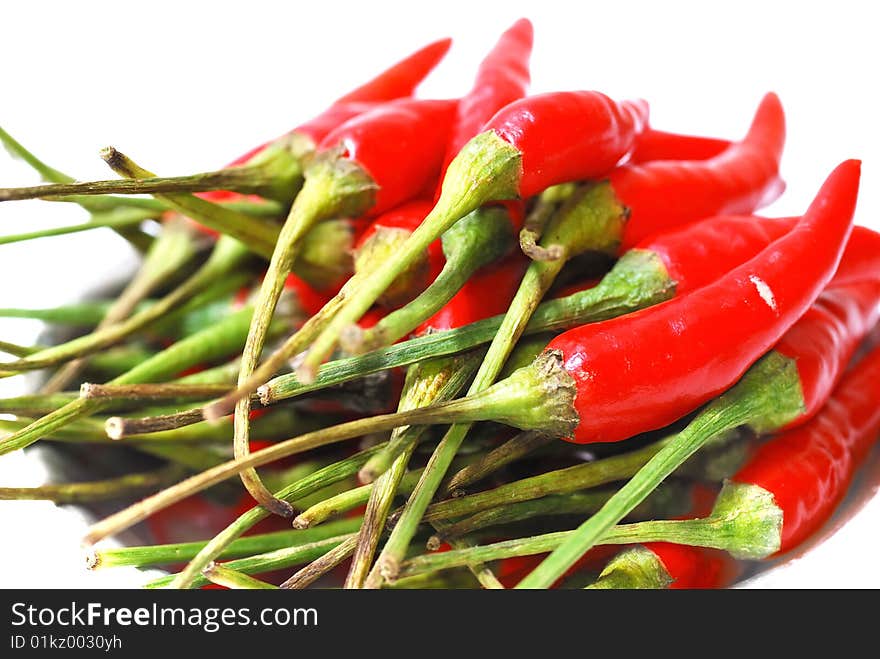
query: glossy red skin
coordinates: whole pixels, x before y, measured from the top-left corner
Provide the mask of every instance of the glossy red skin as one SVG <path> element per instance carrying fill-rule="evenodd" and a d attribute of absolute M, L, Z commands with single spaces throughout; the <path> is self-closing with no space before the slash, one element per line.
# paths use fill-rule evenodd
<path fill-rule="evenodd" d="M 485 126 L 485 130 L 491 130 L 522 153 L 522 171 L 519 183 L 519 197 L 529 197 L 559 183 L 606 176 L 616 165 L 632 151 L 636 137 L 643 129 L 647 119 L 647 104 L 641 101 L 617 103 L 603 94 L 593 91 L 547 93 L 528 97 L 512 103 L 498 112 Z"/>
<path fill-rule="evenodd" d="M 768 351 L 811 305 L 835 273 L 851 228 L 858 188 L 860 163 L 848 160 L 832 173 L 798 225 L 752 259 L 712 283 L 661 304 L 624 316 L 571 329 L 551 341 L 547 349 L 561 351 L 563 366 L 576 382 L 575 408 L 580 421 L 570 440 L 578 443 L 613 442 L 668 425 L 729 388 L 759 357 Z M 762 297 L 764 286 L 773 294 L 769 302 Z"/>
<path fill-rule="evenodd" d="M 731 141 L 723 139 L 688 135 L 656 130 L 649 127 L 637 137 L 634 149 L 628 162 L 634 164 L 663 160 L 694 160 L 698 161 L 716 157 L 732 145 Z"/>
<path fill-rule="evenodd" d="M 876 348 L 846 375 L 822 410 L 808 423 L 780 435 L 759 447 L 746 465 L 733 478 L 736 482 L 756 485 L 773 494 L 775 502 L 784 513 L 780 554 L 794 549 L 827 521 L 845 494 L 854 474 L 876 441 L 880 428 L 880 348 Z"/>
<path fill-rule="evenodd" d="M 739 572 L 738 564 L 726 552 L 684 545 L 657 542 L 643 545 L 657 556 L 671 580 L 670 589 L 713 589 L 722 588 L 733 582 Z"/>
<path fill-rule="evenodd" d="M 485 124 L 502 108 L 526 95 L 530 83 L 529 60 L 533 43 L 533 28 L 529 19 L 520 19 L 500 37 L 495 46 L 480 64 L 473 88 L 460 100 L 455 126 L 446 154 L 443 171 L 466 143 L 482 131 Z"/>
<path fill-rule="evenodd" d="M 782 429 L 787 429 L 803 423 L 816 414 L 828 399 L 850 361 L 858 346 L 880 317 L 880 272 L 873 280 L 845 287 L 826 290 L 796 324 L 790 328 L 773 350 L 795 361 L 803 394 L 804 409 L 801 415 Z"/>
<path fill-rule="evenodd" d="M 880 234 L 870 229 L 860 226 L 855 226 L 853 230 L 837 272 L 832 283 L 836 286 L 840 286 L 875 279 L 880 275 Z"/>
<path fill-rule="evenodd" d="M 454 120 L 458 102 L 454 100 L 424 100 L 402 99 L 387 103 L 347 121 L 329 133 L 319 144 L 318 151 L 324 151 L 342 146 L 342 156 L 355 161 L 367 172 L 378 186 L 375 202 L 368 214 L 375 216 L 417 196 L 427 185 L 438 177 Z"/>
<path fill-rule="evenodd" d="M 429 330 L 441 331 L 455 328 L 506 312 L 519 286 L 529 262 L 520 251 L 518 251 L 499 262 L 479 269 L 443 308 L 417 328 L 415 334 L 421 334 Z"/>
<path fill-rule="evenodd" d="M 707 160 L 685 161 L 666 160 L 620 167 L 610 173 L 610 182 L 620 202 L 630 209 L 630 217 L 625 227 L 621 249 L 625 251 L 649 235 L 698 219 L 725 214 L 745 214 L 770 203 L 782 193 L 784 185 L 779 175 L 779 165 L 785 140 L 785 122 L 783 109 L 776 95 L 771 93 L 764 97 L 746 137 L 718 155 Z"/>
<path fill-rule="evenodd" d="M 660 258 L 670 278 L 676 282 L 676 293 L 680 294 L 710 283 L 755 255 L 795 226 L 800 218 L 764 218 L 747 215 L 734 215 L 710 218 L 646 239 L 633 248 L 653 252 Z M 878 278 L 880 271 L 880 234 L 864 227 L 856 226 L 852 232 L 831 285 L 840 286 Z"/>
<path fill-rule="evenodd" d="M 640 242 L 634 249 L 653 252 L 659 257 L 669 276 L 676 284 L 676 294 L 680 295 L 715 281 L 731 270 L 752 258 L 795 226 L 798 218 L 769 219 L 746 215 L 731 215 L 711 218 L 687 225 L 679 229 L 659 234 Z"/>

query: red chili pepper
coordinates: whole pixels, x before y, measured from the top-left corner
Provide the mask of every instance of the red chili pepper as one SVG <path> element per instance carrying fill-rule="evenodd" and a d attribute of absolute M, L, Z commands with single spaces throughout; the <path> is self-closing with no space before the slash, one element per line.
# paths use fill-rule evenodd
<path fill-rule="evenodd" d="M 319 365 L 332 350 L 341 332 L 365 312 L 402 271 L 434 240 L 460 219 L 490 201 L 528 197 L 557 183 L 606 175 L 619 161 L 630 153 L 636 136 L 643 128 L 647 107 L 643 102 L 616 103 L 602 93 L 582 91 L 545 94 L 516 101 L 498 112 L 484 127 L 484 132 L 469 141 L 447 169 L 439 200 L 432 211 L 394 258 L 376 270 L 360 284 L 347 303 L 313 343 L 297 372 L 302 381 L 312 381 Z"/>
<path fill-rule="evenodd" d="M 760 254 L 712 284 L 652 308 L 627 316 L 571 330 L 552 340 L 547 350 L 559 351 L 564 369 L 576 382 L 575 408 L 579 418 L 571 438 L 576 442 L 616 441 L 669 424 L 731 386 L 759 356 L 766 352 L 809 307 L 835 272 L 851 227 L 859 179 L 859 162 L 849 161 L 835 169 L 798 225 Z"/>
<path fill-rule="evenodd" d="M 823 405 L 858 344 L 877 320 L 880 309 L 880 273 L 875 273 L 874 280 L 826 291 L 787 331 L 773 349 L 752 365 L 737 384 L 709 405 L 678 433 L 593 516 L 580 527 L 534 572 L 522 582 L 521 587 L 536 587 L 547 584 L 581 553 L 588 550 L 601 539 L 602 534 L 621 519 L 688 458 L 713 439 L 721 439 L 735 428 L 746 427 L 757 433 L 765 433 L 805 423 Z M 784 260 L 780 244 L 794 236 L 806 238 L 801 229 L 812 217 L 827 213 L 830 218 L 839 213 L 851 216 L 855 203 L 845 204 L 846 188 L 854 188 L 858 175 L 858 163 L 850 161 L 838 168 L 823 188 L 828 194 L 820 194 L 798 226 L 751 262 L 764 258 Z M 765 521 L 753 525 L 755 533 L 741 540 L 736 552 L 759 558 L 775 548 L 774 528 L 778 510 L 767 507 L 765 497 L 733 488 L 723 492 L 718 501 L 727 516 L 732 507 L 755 506 L 755 516 Z M 764 291 L 760 298 L 780 314 L 778 291 L 764 287 L 767 283 L 762 274 L 746 269 L 739 274 Z M 834 199 L 833 188 L 842 185 L 842 197 Z M 724 362 L 723 347 L 714 359 Z M 728 301 L 719 295 L 718 303 L 724 307 Z M 828 243 L 821 243 L 823 249 L 836 243 L 833 239 Z M 811 259 L 823 258 L 818 254 L 812 254 Z"/>
<path fill-rule="evenodd" d="M 866 280 L 875 279 L 880 271 L 880 234 L 870 229 L 860 226 L 855 226 L 848 243 L 839 267 L 833 281 L 833 286 L 841 286 L 853 283 L 858 283 Z"/>
<path fill-rule="evenodd" d="M 533 28 L 529 19 L 520 19 L 501 36 L 493 49 L 480 64 L 473 88 L 460 100 L 455 128 L 451 138 L 442 170 L 444 172 L 468 141 L 481 132 L 485 124 L 501 109 L 525 96 L 530 83 L 529 60 L 533 43 Z"/>
<path fill-rule="evenodd" d="M 854 474 L 877 439 L 880 427 L 880 350 L 876 348 L 845 376 L 824 408 L 807 424 L 782 434 L 759 447 L 747 464 L 732 479 L 738 483 L 755 485 L 770 493 L 783 514 L 781 545 L 778 554 L 794 549 L 827 521 L 845 494 Z"/>
<path fill-rule="evenodd" d="M 447 303 L 476 270 L 506 255 L 514 245 L 514 237 L 522 222 L 522 204 L 507 203 L 507 215 L 496 209 L 475 210 L 443 234 L 441 246 L 436 240 L 431 243 L 432 248 L 442 248 L 445 264 L 440 272 L 432 278 L 432 285 L 418 296 L 412 295 L 410 304 L 390 316 L 372 332 L 357 332 L 350 328 L 342 336 L 342 347 L 351 352 L 361 352 L 392 343 L 405 336 Z M 455 126 L 446 154 L 443 171 L 466 143 L 476 136 L 491 117 L 505 106 L 525 96 L 529 82 L 529 60 L 532 44 L 532 25 L 527 19 L 521 19 L 502 35 L 496 45 L 480 65 L 473 88 L 459 103 Z M 393 290 L 405 285 L 410 291 L 416 288 L 408 285 L 409 273 L 422 259 L 417 256 L 411 265 L 401 272 L 378 299 L 379 303 Z M 429 214 L 430 206 L 422 215 L 419 223 Z M 442 193 L 438 185 L 434 200 Z"/>
<path fill-rule="evenodd" d="M 368 177 L 373 199 L 363 210 L 374 216 L 416 196 L 438 174 L 458 104 L 457 100 L 417 100 L 404 99 L 384 104 L 366 113 L 354 117 L 327 134 L 318 146 L 318 153 L 340 149 L 338 157 L 356 163 Z"/>
<path fill-rule="evenodd" d="M 745 138 L 713 158 L 701 161 L 660 161 L 621 167 L 610 173 L 610 184 L 620 202 L 630 210 L 630 217 L 625 227 L 621 249 L 625 250 L 651 234 L 694 220 L 721 214 L 749 213 L 777 198 L 785 187 L 777 172 L 785 139 L 784 112 L 777 96 L 771 93 L 764 97 Z"/>
<path fill-rule="evenodd" d="M 707 160 L 721 154 L 733 144 L 729 140 L 707 137 L 678 134 L 647 128 L 638 137 L 633 151 L 628 162 L 630 164 L 640 164 L 654 161 L 669 160 L 691 160 L 696 161 Z"/>
<path fill-rule="evenodd" d="M 817 301 L 774 347 L 774 351 L 794 361 L 797 367 L 803 402 L 803 412 L 782 429 L 798 425 L 815 415 L 825 403 L 860 342 L 876 323 L 880 314 L 880 271 L 873 280 L 825 291 Z"/>
<path fill-rule="evenodd" d="M 509 105 L 497 113 L 485 126 L 485 130 L 512 147 L 520 161 L 515 190 L 504 197 L 529 197 L 559 183 L 596 178 L 606 175 L 619 161 L 630 153 L 645 122 L 648 106 L 643 102 L 629 102 L 617 103 L 598 91 L 548 93 L 529 97 Z"/>

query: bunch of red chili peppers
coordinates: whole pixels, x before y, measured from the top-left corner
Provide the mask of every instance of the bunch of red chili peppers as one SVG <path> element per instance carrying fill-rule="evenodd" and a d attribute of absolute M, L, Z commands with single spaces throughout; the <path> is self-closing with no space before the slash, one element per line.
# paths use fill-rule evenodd
<path fill-rule="evenodd" d="M 92 215 L 87 225 L 4 237 L 3 244 L 108 226 L 144 254 L 140 269 L 115 297 L 49 309 L 0 309 L 0 316 L 33 318 L 75 330 L 68 341 L 49 346 L 1 344 L 0 377 L 53 370 L 41 392 L 0 401 L 0 455 L 42 442 L 70 461 L 87 460 L 94 479 L 28 488 L 0 487 L 0 499 L 49 499 L 61 504 L 115 503 L 116 511 L 94 524 L 86 538 L 91 567 L 162 566 L 170 573 L 148 587 L 303 588 L 318 581 L 352 588 L 463 587 L 715 588 L 730 585 L 762 560 L 801 546 L 830 519 L 880 433 L 880 349 L 870 337 L 880 315 L 880 234 L 853 224 L 861 164 L 851 159 L 834 168 L 800 217 L 773 218 L 754 215 L 784 192 L 780 171 L 786 124 L 779 98 L 766 94 L 740 140 L 672 134 L 650 126 L 647 103 L 581 90 L 528 95 L 532 25 L 523 18 L 504 32 L 477 69 L 472 89 L 458 99 L 416 99 L 414 90 L 447 53 L 449 39 L 429 44 L 332 103 L 324 113 L 216 171 L 161 178 L 112 147 L 101 154 L 120 178 L 82 183 L 47 165 L 0 129 L 0 141 L 47 180 L 43 186 L 0 190 L 0 201 L 41 198 L 78 204 Z M 106 548 L 101 541 L 146 519 L 150 537 L 139 547 Z"/>

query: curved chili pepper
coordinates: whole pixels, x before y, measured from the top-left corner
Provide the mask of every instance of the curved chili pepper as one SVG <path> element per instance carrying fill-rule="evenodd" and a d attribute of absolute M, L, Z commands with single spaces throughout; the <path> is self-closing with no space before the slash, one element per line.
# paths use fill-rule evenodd
<path fill-rule="evenodd" d="M 557 183 L 605 175 L 619 161 L 630 153 L 636 136 L 643 128 L 647 107 L 643 102 L 616 103 L 600 92 L 581 91 L 552 93 L 529 97 L 512 103 L 498 112 L 484 127 L 484 132 L 469 141 L 448 167 L 437 204 L 393 260 L 376 270 L 360 284 L 348 302 L 313 343 L 298 370 L 299 377 L 308 383 L 314 379 L 318 366 L 332 349 L 341 331 L 366 311 L 392 282 L 428 245 L 457 221 L 490 201 L 529 197 Z"/>
<path fill-rule="evenodd" d="M 826 291 L 808 311 L 788 330 L 774 348 L 751 367 L 737 385 L 709 405 L 664 447 L 589 520 L 578 529 L 531 575 L 521 583 L 522 587 L 533 587 L 548 583 L 582 552 L 594 545 L 609 528 L 615 524 L 687 459 L 707 443 L 743 425 L 759 433 L 787 428 L 803 423 L 816 413 L 828 397 L 859 342 L 876 322 L 880 308 L 880 278 L 855 285 Z M 761 255 L 779 258 L 777 246 L 799 233 L 817 208 L 821 212 L 852 214 L 853 204 L 846 205 L 842 200 L 820 194 L 798 226 Z M 838 168 L 823 188 L 835 183 L 853 189 L 858 177 L 858 164 L 850 161 Z M 756 552 L 761 553 L 774 544 L 773 515 Z M 765 279 L 754 280 L 749 279 L 763 291 L 762 300 L 778 303 L 776 288 L 764 289 Z M 747 491 L 744 500 L 763 505 L 764 499 L 749 496 Z M 736 505 L 742 490 L 730 494 L 734 503 L 724 506 Z"/>
<path fill-rule="evenodd" d="M 754 485 L 770 493 L 783 515 L 781 543 L 778 553 L 784 553 L 798 546 L 826 522 L 842 499 L 854 474 L 877 439 L 880 427 L 880 350 L 876 348 L 844 377 L 823 409 L 807 424 L 784 433 L 761 445 L 747 463 L 732 479 L 737 483 Z"/>
<path fill-rule="evenodd" d="M 771 93 L 762 100 L 746 137 L 713 158 L 701 161 L 660 161 L 621 167 L 610 173 L 609 182 L 620 202 L 631 211 L 624 231 L 621 248 L 625 250 L 649 235 L 686 222 L 714 215 L 733 213 L 748 213 L 776 199 L 783 191 L 784 185 L 778 174 L 779 164 L 785 139 L 784 112 L 777 96 Z"/>
<path fill-rule="evenodd" d="M 696 161 L 707 160 L 721 154 L 733 144 L 729 140 L 707 137 L 686 135 L 656 130 L 649 127 L 637 137 L 634 149 L 628 162 L 630 164 L 640 164 L 653 161 L 668 160 L 692 160 Z"/>
<path fill-rule="evenodd" d="M 859 162 L 850 160 L 835 169 L 797 226 L 755 257 L 717 281 L 664 304 L 623 317 L 571 330 L 551 341 L 547 351 L 557 351 L 565 371 L 573 378 L 577 388 L 574 406 L 579 418 L 571 436 L 574 442 L 616 441 L 671 423 L 727 388 L 805 312 L 834 274 L 850 232 L 859 181 Z"/>
<path fill-rule="evenodd" d="M 448 302 L 476 270 L 504 256 L 513 246 L 513 239 L 521 224 L 522 204 L 507 203 L 507 214 L 498 209 L 475 210 L 442 234 L 442 246 L 446 264 L 431 286 L 405 308 L 390 316 L 373 331 L 364 333 L 348 330 L 342 334 L 342 346 L 352 352 L 360 352 L 393 342 L 406 335 Z M 442 169 L 443 173 L 465 144 L 477 135 L 494 114 L 512 102 L 525 97 L 530 80 L 529 65 L 533 36 L 531 21 L 520 19 L 501 36 L 493 49 L 480 64 L 473 88 L 459 103 L 456 121 Z M 383 295 L 387 296 L 389 290 L 398 287 L 413 265 L 398 275 Z M 439 185 L 434 200 L 442 193 Z M 428 215 L 429 207 L 422 218 Z"/>
<path fill-rule="evenodd" d="M 501 109 L 525 96 L 530 83 L 529 60 L 533 43 L 533 26 L 527 18 L 519 20 L 501 36 L 494 47 L 481 63 L 472 90 L 461 99 L 454 131 L 448 147 L 442 171 L 445 172 L 449 164 L 469 141 L 480 132 L 489 120 Z"/>

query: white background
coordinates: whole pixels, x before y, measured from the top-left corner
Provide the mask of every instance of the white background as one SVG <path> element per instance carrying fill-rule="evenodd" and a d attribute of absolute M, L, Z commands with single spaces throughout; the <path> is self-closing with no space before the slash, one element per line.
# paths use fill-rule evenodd
<path fill-rule="evenodd" d="M 581 88 L 599 89 L 616 98 L 643 97 L 651 101 L 653 125 L 659 128 L 736 138 L 742 135 L 762 94 L 774 89 L 788 111 L 788 142 L 782 166 L 788 192 L 767 213 L 801 213 L 828 172 L 840 161 L 853 156 L 865 160 L 857 222 L 880 228 L 880 130 L 875 68 L 880 56 L 871 3 L 741 2 L 503 2 L 261 2 L 227 2 L 49 2 L 3 3 L 1 44 L 0 124 L 50 164 L 79 178 L 113 178 L 96 153 L 111 143 L 148 168 L 166 176 L 213 168 L 310 117 L 337 96 L 428 41 L 446 35 L 456 38 L 452 52 L 421 89 L 424 96 L 454 96 L 469 89 L 475 66 L 503 29 L 520 16 L 530 16 L 537 30 L 532 70 L 534 91 Z M 0 247 L 0 306 L 61 304 L 121 268 L 130 257 L 126 245 L 107 230 Z M 76 545 L 79 523 L 73 516 L 42 503 L 0 504 L 0 586 L 103 585 L 138 582 L 138 575 L 84 574 Z M 870 559 L 880 534 L 880 506 L 876 501 L 830 540 L 772 580 L 774 586 L 880 586 L 880 566 Z M 38 202 L 0 205 L 0 234 L 83 221 L 84 214 L 75 208 Z M 42 473 L 18 454 L 0 458 L 0 485 L 39 484 Z M 25 165 L 0 155 L 0 186 L 35 184 L 37 180 Z M 40 326 L 24 321 L 0 321 L 0 339 L 32 343 Z M 16 379 L 0 381 L 0 395 L 10 395 L 23 386 Z"/>

